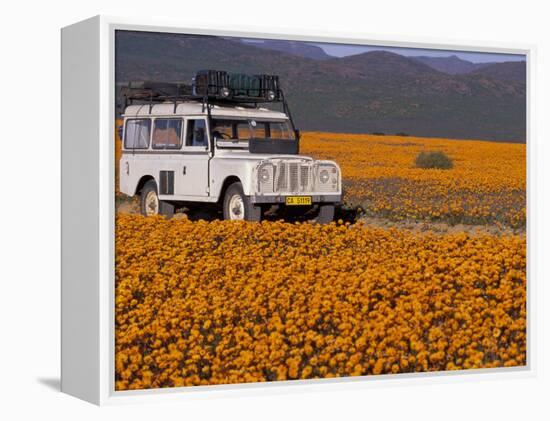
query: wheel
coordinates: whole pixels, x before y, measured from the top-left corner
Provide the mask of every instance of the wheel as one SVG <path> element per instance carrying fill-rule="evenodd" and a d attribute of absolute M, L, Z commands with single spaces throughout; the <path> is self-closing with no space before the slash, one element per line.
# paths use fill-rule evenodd
<path fill-rule="evenodd" d="M 140 200 L 140 207 L 142 215 L 147 216 L 157 215 L 159 214 L 168 217 L 172 217 L 174 213 L 174 205 L 168 202 L 159 200 L 157 190 L 156 182 L 153 180 L 148 180 L 141 191 Z"/>
<path fill-rule="evenodd" d="M 327 224 L 333 221 L 334 219 L 335 208 L 334 204 L 322 204 L 324 205 L 319 205 L 319 211 L 318 215 L 316 219 L 316 222 L 320 224 Z"/>
<path fill-rule="evenodd" d="M 236 220 L 259 221 L 261 220 L 262 212 L 260 207 L 252 204 L 247 196 L 245 196 L 240 182 L 235 182 L 228 187 L 225 193 L 223 204 L 223 214 L 225 220 Z"/>

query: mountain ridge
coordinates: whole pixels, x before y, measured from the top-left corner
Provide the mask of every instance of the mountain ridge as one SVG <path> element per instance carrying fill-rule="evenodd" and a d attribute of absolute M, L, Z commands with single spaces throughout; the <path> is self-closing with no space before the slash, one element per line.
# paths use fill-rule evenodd
<path fill-rule="evenodd" d="M 446 57 L 413 56 L 410 56 L 411 59 L 421 62 L 435 69 L 448 74 L 467 74 L 472 72 L 487 65 L 494 64 L 492 63 L 476 63 L 462 59 L 455 55 L 451 55 Z"/>
<path fill-rule="evenodd" d="M 325 52 L 321 47 L 304 42 L 295 41 L 275 40 L 270 39 L 262 40 L 241 39 L 241 42 L 263 49 L 278 51 L 297 56 L 319 60 L 326 60 L 334 57 Z"/>
<path fill-rule="evenodd" d="M 189 82 L 198 70 L 210 68 L 233 72 L 278 74 L 298 126 L 305 130 L 357 133 L 405 133 L 418 136 L 511 141 L 525 141 L 525 83 L 493 77 L 491 73 L 449 75 L 408 57 L 385 51 L 374 51 L 346 57 L 317 60 L 277 51 L 269 51 L 231 39 L 208 36 L 193 36 L 123 31 L 116 31 L 116 81 L 120 83 L 136 80 L 179 81 Z"/>
<path fill-rule="evenodd" d="M 490 66 L 494 66 L 494 73 L 506 75 L 506 69 L 499 72 L 499 68 L 509 66 L 506 62 L 473 62 L 460 58 L 456 54 L 452 54 L 444 57 L 420 56 L 407 56 L 407 58 L 423 63 L 436 70 L 451 75 L 468 74 Z M 317 45 L 305 42 L 278 40 L 255 40 L 241 39 L 241 42 L 248 43 L 262 49 L 284 52 L 292 55 L 319 60 L 323 60 L 338 59 L 339 57 L 328 55 L 322 48 Z M 518 70 L 517 75 L 513 73 L 508 75 L 508 79 L 503 80 L 521 80 L 521 74 Z M 525 67 L 525 61 L 512 62 L 515 63 L 522 63 L 515 66 Z M 354 55 L 344 57 L 352 57 L 366 53 L 359 53 Z M 386 52 L 386 50 L 374 50 L 368 52 L 374 52 L 379 51 Z"/>

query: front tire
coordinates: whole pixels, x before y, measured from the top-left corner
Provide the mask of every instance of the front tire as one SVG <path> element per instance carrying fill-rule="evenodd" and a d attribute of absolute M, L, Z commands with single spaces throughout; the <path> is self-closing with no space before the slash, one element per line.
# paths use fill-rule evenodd
<path fill-rule="evenodd" d="M 327 224 L 333 221 L 334 220 L 335 208 L 334 204 L 326 204 L 322 205 L 319 205 L 319 211 L 318 215 L 316 219 L 316 222 L 320 224 Z"/>
<path fill-rule="evenodd" d="M 249 198 L 244 193 L 241 182 L 235 182 L 228 187 L 225 193 L 223 204 L 223 215 L 225 220 L 242 220 L 259 222 L 261 220 L 262 212 L 261 208 L 251 203 Z"/>
<path fill-rule="evenodd" d="M 140 195 L 140 209 L 143 216 L 163 215 L 169 218 L 173 216 L 174 212 L 174 205 L 168 202 L 159 200 L 156 182 L 154 180 L 150 180 L 145 183 Z"/>

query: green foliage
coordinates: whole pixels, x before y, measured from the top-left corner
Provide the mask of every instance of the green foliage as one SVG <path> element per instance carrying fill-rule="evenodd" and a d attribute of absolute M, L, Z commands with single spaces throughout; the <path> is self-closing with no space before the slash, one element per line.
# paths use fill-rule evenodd
<path fill-rule="evenodd" d="M 444 153 L 440 151 L 435 151 L 425 152 L 423 151 L 416 157 L 415 164 L 416 167 L 426 169 L 450 169 L 453 167 L 453 163 L 451 159 Z"/>

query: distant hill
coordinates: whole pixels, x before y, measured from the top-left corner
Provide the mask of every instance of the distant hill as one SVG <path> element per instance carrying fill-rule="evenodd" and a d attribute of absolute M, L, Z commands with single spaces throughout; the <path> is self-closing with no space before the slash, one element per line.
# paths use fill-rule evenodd
<path fill-rule="evenodd" d="M 522 61 L 517 62 L 512 62 L 496 63 L 486 66 L 472 72 L 472 74 L 479 75 L 502 81 L 507 81 L 526 82 L 526 62 Z"/>
<path fill-rule="evenodd" d="M 462 59 L 455 55 L 452 55 L 447 57 L 434 57 L 422 56 L 408 57 L 414 60 L 425 64 L 436 70 L 449 74 L 465 74 L 494 63 L 475 63 Z"/>
<path fill-rule="evenodd" d="M 436 76 L 441 74 L 438 71 L 427 65 L 397 54 L 391 52 L 380 50 L 344 57 L 331 60 L 331 64 L 348 70 L 353 69 L 355 75 L 361 78 L 374 79 L 393 79 L 420 78 L 428 76 Z"/>
<path fill-rule="evenodd" d="M 273 50 L 266 52 L 265 48 L 231 39 L 214 37 L 122 31 L 116 31 L 116 81 L 121 84 L 132 80 L 189 81 L 197 70 L 210 68 L 238 72 L 278 74 L 298 127 L 305 130 L 358 133 L 382 132 L 387 134 L 404 133 L 421 136 L 456 138 L 470 138 L 505 141 L 524 141 L 526 121 L 525 97 L 526 93 L 525 80 L 504 80 L 497 71 L 495 76 L 485 73 L 449 75 L 416 60 L 385 51 L 376 51 L 341 58 L 315 59 Z"/>
<path fill-rule="evenodd" d="M 475 63 L 461 59 L 455 55 L 447 57 L 430 57 L 424 56 L 408 57 L 425 64 L 438 71 L 452 75 L 465 74 L 473 74 L 482 75 L 503 81 L 511 81 L 526 82 L 526 61 L 495 62 Z"/>
<path fill-rule="evenodd" d="M 260 40 L 262 41 L 244 39 L 240 42 L 260 48 L 265 49 L 283 52 L 289 54 L 301 57 L 314 59 L 317 60 L 326 60 L 333 57 L 329 55 L 320 47 L 303 42 L 275 40 Z"/>

